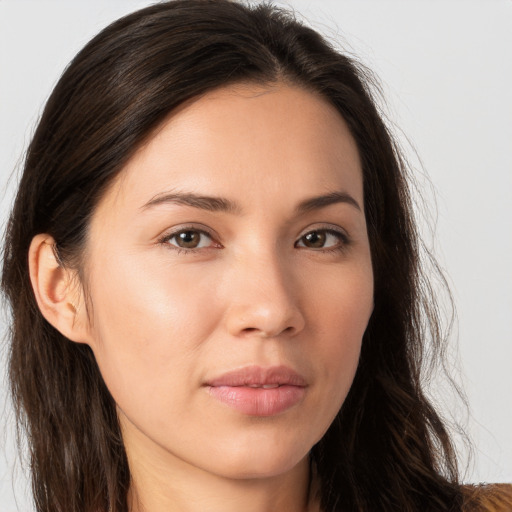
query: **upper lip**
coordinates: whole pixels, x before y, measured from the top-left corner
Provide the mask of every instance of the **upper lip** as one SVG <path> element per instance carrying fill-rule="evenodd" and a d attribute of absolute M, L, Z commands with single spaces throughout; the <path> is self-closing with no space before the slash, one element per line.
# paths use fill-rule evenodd
<path fill-rule="evenodd" d="M 305 378 L 295 371 L 288 367 L 282 365 L 264 368 L 259 366 L 248 366 L 228 372 L 207 381 L 206 385 L 213 387 L 217 387 L 226 386 L 231 387 L 250 386 L 255 387 L 259 386 L 278 385 L 291 385 L 301 387 L 308 386 Z"/>

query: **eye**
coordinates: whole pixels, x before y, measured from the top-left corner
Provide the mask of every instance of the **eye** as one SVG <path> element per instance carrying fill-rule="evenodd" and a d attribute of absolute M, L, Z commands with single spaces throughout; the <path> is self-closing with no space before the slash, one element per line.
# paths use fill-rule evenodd
<path fill-rule="evenodd" d="M 296 243 L 296 247 L 303 247 L 315 250 L 328 249 L 332 250 L 335 249 L 340 249 L 349 243 L 346 235 L 340 232 L 330 229 L 318 229 L 307 232 Z"/>
<path fill-rule="evenodd" d="M 207 233 L 203 231 L 195 229 L 183 229 L 166 236 L 161 242 L 171 245 L 178 249 L 198 249 L 210 247 L 213 243 L 212 237 Z"/>

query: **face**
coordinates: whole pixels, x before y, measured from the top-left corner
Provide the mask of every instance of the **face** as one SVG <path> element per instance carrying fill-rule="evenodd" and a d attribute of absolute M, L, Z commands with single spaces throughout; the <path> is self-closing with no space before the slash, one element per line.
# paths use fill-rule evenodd
<path fill-rule="evenodd" d="M 362 173 L 356 145 L 339 113 L 323 99 L 301 89 L 283 85 L 268 86 L 240 85 L 216 90 L 174 112 L 133 157 L 99 203 L 90 224 L 85 269 L 88 296 L 92 306 L 88 338 L 108 388 L 116 402 L 128 453 L 144 451 L 168 466 L 177 463 L 226 477 L 264 477 L 286 472 L 298 464 L 328 428 L 345 399 L 357 367 L 362 337 L 373 308 L 373 277 L 363 205 Z"/>

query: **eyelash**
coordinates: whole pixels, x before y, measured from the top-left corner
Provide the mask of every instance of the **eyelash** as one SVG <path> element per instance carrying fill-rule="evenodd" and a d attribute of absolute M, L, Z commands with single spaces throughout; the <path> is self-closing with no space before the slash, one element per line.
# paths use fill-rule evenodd
<path fill-rule="evenodd" d="M 208 250 L 213 248 L 218 249 L 223 247 L 220 243 L 214 242 L 214 238 L 212 234 L 205 230 L 190 226 L 183 226 L 176 230 L 161 237 L 157 242 L 177 252 L 177 254 L 185 254 L 187 255 L 196 254 L 200 251 Z M 340 230 L 329 228 L 317 228 L 306 232 L 295 242 L 294 247 L 311 250 L 315 252 L 330 253 L 337 253 L 345 251 L 352 242 L 348 235 Z M 180 234 L 180 233 L 191 232 L 209 237 L 216 246 L 211 247 L 183 248 L 168 242 Z M 300 246 L 296 245 L 308 235 L 313 233 L 320 233 L 335 236 L 340 241 L 335 246 L 317 249 L 308 247 L 304 245 Z"/>
<path fill-rule="evenodd" d="M 183 226 L 178 229 L 172 232 L 165 235 L 158 240 L 158 243 L 165 246 L 170 249 L 176 251 L 177 254 L 187 254 L 185 255 L 197 254 L 198 251 L 202 251 L 214 248 L 222 248 L 222 245 L 219 243 L 215 243 L 216 247 L 188 248 L 183 248 L 169 243 L 170 241 L 181 233 L 191 232 L 196 233 L 209 237 L 213 242 L 214 236 L 206 230 L 191 226 Z"/>
<path fill-rule="evenodd" d="M 307 249 L 318 252 L 327 253 L 337 253 L 344 252 L 348 248 L 351 243 L 351 241 L 347 234 L 340 230 L 329 228 L 324 227 L 310 230 L 305 233 L 299 238 L 295 244 L 295 246 L 308 235 L 314 233 L 320 233 L 334 236 L 338 239 L 338 243 L 332 247 L 328 247 L 315 249 L 305 246 L 298 246 L 302 249 Z"/>

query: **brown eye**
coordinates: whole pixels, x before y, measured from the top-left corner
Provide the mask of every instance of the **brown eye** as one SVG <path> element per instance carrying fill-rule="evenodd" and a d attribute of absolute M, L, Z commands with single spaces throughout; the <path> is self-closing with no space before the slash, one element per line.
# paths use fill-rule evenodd
<path fill-rule="evenodd" d="M 211 237 L 207 233 L 197 230 L 187 229 L 178 232 L 168 237 L 166 241 L 169 245 L 182 249 L 198 249 L 210 246 L 212 242 Z"/>
<path fill-rule="evenodd" d="M 302 236 L 296 243 L 297 247 L 307 248 L 315 250 L 326 249 L 343 249 L 349 242 L 347 236 L 340 232 L 329 229 L 317 229 L 309 232 Z"/>
<path fill-rule="evenodd" d="M 199 244 L 201 236 L 199 232 L 193 231 L 184 231 L 176 235 L 176 241 L 178 246 L 185 248 L 196 248 Z"/>
<path fill-rule="evenodd" d="M 316 248 L 320 248 L 324 247 L 325 243 L 327 237 L 325 232 L 317 231 L 313 231 L 308 233 L 302 237 L 303 242 L 305 247 Z"/>

